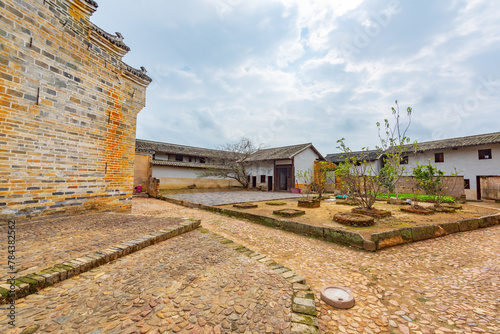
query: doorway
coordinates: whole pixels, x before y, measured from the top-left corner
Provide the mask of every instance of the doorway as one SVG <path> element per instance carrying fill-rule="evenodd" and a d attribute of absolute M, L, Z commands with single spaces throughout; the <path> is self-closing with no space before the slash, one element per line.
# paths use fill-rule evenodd
<path fill-rule="evenodd" d="M 275 178 L 276 176 L 275 185 L 275 190 L 280 191 L 290 191 L 293 182 L 292 181 L 292 166 L 281 166 L 279 167 L 275 167 Z"/>
<path fill-rule="evenodd" d="M 476 181 L 477 195 L 477 199 L 478 201 L 481 200 L 482 196 L 481 195 L 481 178 L 480 176 L 476 176 Z"/>
<path fill-rule="evenodd" d="M 254 176 L 252 178 L 252 187 L 255 188 L 257 183 L 257 181 L 256 183 L 257 178 L 258 177 Z"/>
<path fill-rule="evenodd" d="M 268 176 L 268 191 L 272 191 L 273 189 L 273 178 L 272 176 Z"/>

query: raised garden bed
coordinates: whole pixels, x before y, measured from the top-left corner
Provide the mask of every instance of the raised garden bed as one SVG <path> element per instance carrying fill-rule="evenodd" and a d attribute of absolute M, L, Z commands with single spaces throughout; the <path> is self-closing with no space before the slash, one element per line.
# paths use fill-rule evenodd
<path fill-rule="evenodd" d="M 276 215 L 284 217 L 295 217 L 303 215 L 305 215 L 305 211 L 301 210 L 293 209 L 280 209 L 282 210 L 277 210 L 273 211 L 273 214 Z"/>
<path fill-rule="evenodd" d="M 379 210 L 374 208 L 370 209 L 362 208 L 357 207 L 359 208 L 353 208 L 351 211 L 358 214 L 369 216 L 376 218 L 383 218 L 388 217 L 392 215 L 390 211 L 384 210 Z"/>
<path fill-rule="evenodd" d="M 267 202 L 264 204 L 274 206 L 282 206 L 287 204 L 284 202 Z"/>
<path fill-rule="evenodd" d="M 442 206 L 433 206 L 435 207 L 431 207 L 430 209 L 436 212 L 445 213 L 453 213 L 457 210 L 455 208 Z"/>
<path fill-rule="evenodd" d="M 395 205 L 407 205 L 408 203 L 407 204 L 406 200 L 394 198 L 389 198 L 387 201 L 388 204 Z"/>
<path fill-rule="evenodd" d="M 441 207 L 452 208 L 458 210 L 462 210 L 463 206 L 461 204 L 455 203 L 443 203 L 442 202 Z"/>
<path fill-rule="evenodd" d="M 355 206 L 360 205 L 357 202 L 349 200 L 336 200 L 336 204 L 344 205 Z"/>
<path fill-rule="evenodd" d="M 321 203 L 319 199 L 300 199 L 298 202 L 298 207 L 307 208 L 319 208 Z"/>
<path fill-rule="evenodd" d="M 245 203 L 240 203 L 238 204 L 234 204 L 233 207 L 241 209 L 246 209 L 257 208 L 258 206 L 257 204 Z"/>
<path fill-rule="evenodd" d="M 432 210 L 430 210 L 420 206 L 408 206 L 410 207 L 401 208 L 400 210 L 404 212 L 417 214 L 426 215 L 430 215 L 436 213 Z"/>
<path fill-rule="evenodd" d="M 350 226 L 372 226 L 376 223 L 375 222 L 373 217 L 355 213 L 351 213 L 347 212 L 348 213 L 341 213 L 334 215 L 334 220 L 338 222 L 339 223 Z"/>

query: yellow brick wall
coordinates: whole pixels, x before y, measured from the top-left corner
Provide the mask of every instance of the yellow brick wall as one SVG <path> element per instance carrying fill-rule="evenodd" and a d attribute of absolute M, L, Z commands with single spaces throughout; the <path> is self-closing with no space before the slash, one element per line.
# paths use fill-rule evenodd
<path fill-rule="evenodd" d="M 92 28 L 89 18 L 96 8 L 91 0 L 42 1 L 0 0 L 0 219 L 27 218 L 36 216 L 92 209 L 130 211 L 133 183 L 136 119 L 138 112 L 144 107 L 146 88 L 151 80 L 142 72 L 129 67 L 120 60 L 126 50 Z"/>

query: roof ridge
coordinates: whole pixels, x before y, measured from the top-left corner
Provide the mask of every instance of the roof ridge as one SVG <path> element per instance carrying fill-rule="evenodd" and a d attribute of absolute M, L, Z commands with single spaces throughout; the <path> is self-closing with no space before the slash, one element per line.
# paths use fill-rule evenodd
<path fill-rule="evenodd" d="M 297 146 L 301 146 L 312 145 L 312 143 L 305 143 L 303 144 L 299 144 L 283 146 L 273 147 L 262 149 L 258 149 L 257 151 L 269 150 L 283 148 L 287 148 Z"/>
<path fill-rule="evenodd" d="M 222 151 L 226 152 L 224 150 L 205 148 L 201 147 L 178 144 L 163 142 L 148 140 L 136 138 L 136 141 L 140 141 L 154 143 L 165 145 L 170 145 L 174 146 L 183 147 L 189 148 L 206 150 L 215 151 Z"/>

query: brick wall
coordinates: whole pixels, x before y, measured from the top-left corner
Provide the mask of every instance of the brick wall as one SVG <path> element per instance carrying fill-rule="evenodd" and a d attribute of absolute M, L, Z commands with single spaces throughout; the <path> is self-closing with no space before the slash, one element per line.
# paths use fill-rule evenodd
<path fill-rule="evenodd" d="M 92 0 L 32 0 L 0 0 L 0 219 L 24 218 L 59 213 L 70 213 L 76 210 L 99 209 L 118 211 L 130 211 L 133 183 L 135 137 L 137 113 L 144 107 L 146 88 L 151 80 L 143 70 L 137 70 L 122 62 L 121 58 L 129 51 L 121 36 L 110 35 L 88 21 L 98 5 Z"/>

